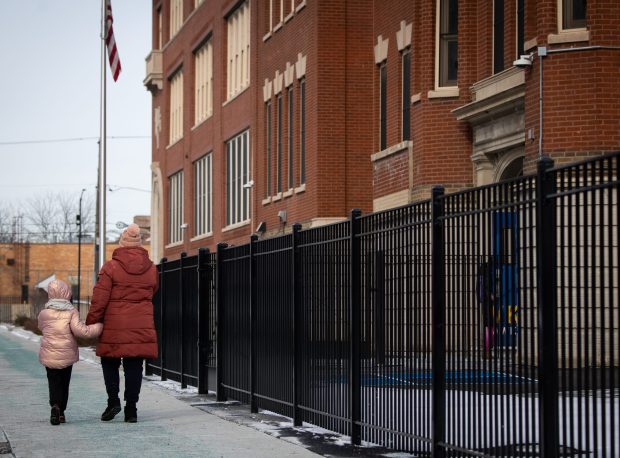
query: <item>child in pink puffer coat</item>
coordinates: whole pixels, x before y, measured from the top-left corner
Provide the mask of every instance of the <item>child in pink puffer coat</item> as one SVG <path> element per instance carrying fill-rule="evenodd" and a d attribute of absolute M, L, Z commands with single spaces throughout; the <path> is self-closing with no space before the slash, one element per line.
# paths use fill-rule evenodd
<path fill-rule="evenodd" d="M 80 321 L 78 312 L 71 303 L 71 290 L 67 284 L 60 280 L 53 280 L 48 286 L 48 301 L 45 305 L 45 309 L 38 314 L 38 326 L 42 334 L 39 356 L 39 361 L 46 367 L 49 389 L 49 400 L 51 408 L 51 414 L 50 421 L 53 426 L 65 422 L 65 416 L 64 412 L 67 406 L 72 367 L 79 359 L 79 351 L 75 337 L 90 338 L 98 337 L 102 333 L 103 325 L 99 323 L 88 326 Z"/>

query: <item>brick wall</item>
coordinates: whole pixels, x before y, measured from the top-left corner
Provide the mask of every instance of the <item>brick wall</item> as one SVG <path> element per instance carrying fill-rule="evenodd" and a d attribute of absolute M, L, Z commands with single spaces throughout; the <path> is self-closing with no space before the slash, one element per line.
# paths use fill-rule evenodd
<path fill-rule="evenodd" d="M 31 295 L 37 283 L 54 274 L 58 278 L 70 284 L 70 277 L 77 276 L 78 256 L 78 243 L 44 244 L 40 243 L 22 244 L 11 244 L 5 243 L 0 245 L 0 296 L 21 296 L 21 284 L 28 284 Z M 81 278 L 81 295 L 85 297 L 91 295 L 93 284 L 93 271 L 94 259 L 92 243 L 82 243 L 81 248 L 81 258 L 80 262 Z M 119 246 L 115 243 L 106 245 L 106 260 L 111 259 L 113 251 Z M 7 266 L 7 259 L 15 259 L 15 264 Z M 150 250 L 148 243 L 144 248 Z"/>

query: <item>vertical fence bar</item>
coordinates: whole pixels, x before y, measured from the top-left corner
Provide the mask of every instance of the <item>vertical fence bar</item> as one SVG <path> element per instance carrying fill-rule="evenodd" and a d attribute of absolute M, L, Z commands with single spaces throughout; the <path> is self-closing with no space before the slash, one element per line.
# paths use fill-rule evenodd
<path fill-rule="evenodd" d="M 302 226 L 298 223 L 292 225 L 291 258 L 291 299 L 293 306 L 293 342 L 294 346 L 293 359 L 293 418 L 294 426 L 302 426 L 301 411 L 299 408 L 299 395 L 301 388 L 301 363 L 302 357 L 301 353 L 303 329 L 302 328 L 301 305 L 298 296 L 298 277 L 297 260 L 298 256 L 297 249 L 299 232 Z"/>
<path fill-rule="evenodd" d="M 538 337 L 540 404 L 540 419 L 539 423 L 540 445 L 540 456 L 546 458 L 558 456 L 559 434 L 558 425 L 558 367 L 557 320 L 556 259 L 556 221 L 555 198 L 549 196 L 556 192 L 556 182 L 555 175 L 547 172 L 553 165 L 553 161 L 547 157 L 543 157 L 538 161 L 537 198 L 537 269 Z"/>
<path fill-rule="evenodd" d="M 160 373 L 161 381 L 166 381 L 167 379 L 165 372 L 165 358 L 164 354 L 165 348 L 165 341 L 166 335 L 164 331 L 164 305 L 165 283 L 165 265 L 167 261 L 167 257 L 163 257 L 160 262 L 161 266 L 160 275 L 160 284 L 159 282 L 160 293 L 159 297 L 160 301 L 160 338 Z"/>
<path fill-rule="evenodd" d="M 256 328 L 257 317 L 256 266 L 256 262 L 255 253 L 256 249 L 255 244 L 258 239 L 258 235 L 254 234 L 250 238 L 250 321 L 250 409 L 252 413 L 258 413 L 257 400 L 255 395 L 257 374 L 256 375 L 257 366 L 256 355 L 257 351 L 256 338 L 257 332 Z"/>
<path fill-rule="evenodd" d="M 218 243 L 216 254 L 216 286 L 217 308 L 217 320 L 216 324 L 217 330 L 217 347 L 216 370 L 216 401 L 221 402 L 226 400 L 224 389 L 222 384 L 224 356 L 224 337 L 223 333 L 224 327 L 224 307 L 225 291 L 223 287 L 223 274 L 222 270 L 224 249 L 228 246 L 226 243 Z"/>
<path fill-rule="evenodd" d="M 361 317 L 360 309 L 361 305 L 361 241 L 359 236 L 361 226 L 360 222 L 361 210 L 352 209 L 350 219 L 350 298 L 349 309 L 350 343 L 350 364 L 349 371 L 351 444 L 360 446 L 361 440 L 361 389 L 360 385 L 361 371 L 360 339 Z"/>
<path fill-rule="evenodd" d="M 184 375 L 185 368 L 184 363 L 185 346 L 184 345 L 184 330 L 185 326 L 184 319 L 184 310 L 185 306 L 184 301 L 184 284 L 183 279 L 184 261 L 187 256 L 187 252 L 182 252 L 180 256 L 179 271 L 179 310 L 180 336 L 180 376 L 181 388 L 184 389 L 187 387 Z"/>
<path fill-rule="evenodd" d="M 197 382 L 199 394 L 206 394 L 208 390 L 207 349 L 207 343 L 209 323 L 210 299 L 210 288 L 211 284 L 210 279 L 208 262 L 210 253 L 208 248 L 200 248 L 198 251 L 198 305 L 197 334 L 197 374 L 198 380 Z"/>
<path fill-rule="evenodd" d="M 445 387 L 446 358 L 445 347 L 445 295 L 444 222 L 442 218 L 444 214 L 444 202 L 441 198 L 444 194 L 444 188 L 440 186 L 433 186 L 432 191 L 431 213 L 432 219 L 431 260 L 432 278 L 431 306 L 432 310 L 432 419 L 432 454 L 434 458 L 442 458 L 446 455 L 443 445 L 445 441 L 446 396 Z"/>

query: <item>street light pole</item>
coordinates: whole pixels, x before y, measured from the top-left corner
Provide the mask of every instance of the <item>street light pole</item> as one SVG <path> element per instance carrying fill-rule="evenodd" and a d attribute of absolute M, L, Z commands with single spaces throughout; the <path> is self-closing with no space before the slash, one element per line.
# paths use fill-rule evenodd
<path fill-rule="evenodd" d="M 80 305 L 80 298 L 81 276 L 81 249 L 82 227 L 82 200 L 85 189 L 82 189 L 80 196 L 79 203 L 79 213 L 77 217 L 78 233 L 78 273 L 77 292 L 77 296 L 78 312 Z"/>

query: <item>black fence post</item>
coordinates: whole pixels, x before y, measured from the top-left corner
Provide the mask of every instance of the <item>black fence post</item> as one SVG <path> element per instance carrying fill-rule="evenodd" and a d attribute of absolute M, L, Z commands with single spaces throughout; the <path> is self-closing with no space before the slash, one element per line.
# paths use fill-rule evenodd
<path fill-rule="evenodd" d="M 258 235 L 254 234 L 250 237 L 250 295 L 250 409 L 252 413 L 258 413 L 257 400 L 255 395 L 256 387 L 256 369 L 257 365 L 256 358 L 256 320 L 257 316 L 256 283 L 256 269 L 255 248 L 255 244 L 258 239 Z"/>
<path fill-rule="evenodd" d="M 302 426 L 301 410 L 299 408 L 299 397 L 301 381 L 301 361 L 302 357 L 301 352 L 302 343 L 301 339 L 303 334 L 300 305 L 297 288 L 298 288 L 297 249 L 299 231 L 301 230 L 301 224 L 297 223 L 292 225 L 291 248 L 291 277 L 292 281 L 291 290 L 291 299 L 293 306 L 293 343 L 294 347 L 293 358 L 293 418 L 294 426 Z"/>
<path fill-rule="evenodd" d="M 557 457 L 559 449 L 558 370 L 557 319 L 556 251 L 556 215 L 555 200 L 549 196 L 556 192 L 556 179 L 554 173 L 548 173 L 555 163 L 548 157 L 544 156 L 538 161 L 537 168 L 538 173 L 536 190 L 537 210 L 536 239 L 537 269 L 538 335 L 538 353 L 540 413 L 539 422 L 540 456 L 544 458 Z"/>
<path fill-rule="evenodd" d="M 207 356 L 206 357 L 207 347 L 206 342 L 209 324 L 209 312 L 210 306 L 209 302 L 210 296 L 210 288 L 208 270 L 209 248 L 200 248 L 198 251 L 198 297 L 197 344 L 197 351 L 198 359 L 197 363 L 198 381 L 198 394 L 206 394 L 208 391 L 208 370 L 206 366 Z"/>
<path fill-rule="evenodd" d="M 349 379 L 350 429 L 352 445 L 361 445 L 361 440 L 361 379 L 361 354 L 360 350 L 361 322 L 361 241 L 359 236 L 361 211 L 357 209 L 352 209 L 350 217 L 350 281 L 349 302 L 350 346 Z"/>
<path fill-rule="evenodd" d="M 445 374 L 446 370 L 445 353 L 445 278 L 444 217 L 444 202 L 442 198 L 444 194 L 444 188 L 440 186 L 433 186 L 432 191 L 432 224 L 431 255 L 432 281 L 431 303 L 432 311 L 432 405 L 432 457 L 437 458 L 444 458 L 445 450 L 443 446 L 445 442 L 446 392 Z"/>
<path fill-rule="evenodd" d="M 185 305 L 184 304 L 184 285 L 183 278 L 184 262 L 187 255 L 187 252 L 182 252 L 180 256 L 179 273 L 179 310 L 180 336 L 180 376 L 181 388 L 185 389 L 187 386 L 184 376 L 184 362 L 185 346 L 184 337 L 185 333 L 184 312 Z"/>
<path fill-rule="evenodd" d="M 224 323 L 225 319 L 224 314 L 224 303 L 225 293 L 223 285 L 223 275 L 222 270 L 224 249 L 228 246 L 226 243 L 218 243 L 216 254 L 216 283 L 217 313 L 216 330 L 217 340 L 216 369 L 216 401 L 221 402 L 226 401 L 226 397 L 224 388 L 222 384 L 223 377 L 224 357 Z"/>
<path fill-rule="evenodd" d="M 160 364 L 161 366 L 160 375 L 162 382 L 167 380 L 165 373 L 165 358 L 164 354 L 165 350 L 165 342 L 166 334 L 164 331 L 165 326 L 164 315 L 164 306 L 165 284 L 165 266 L 167 262 L 167 258 L 163 257 L 160 262 L 161 266 L 160 275 L 160 281 L 159 285 L 160 293 L 159 297 L 160 301 Z"/>

